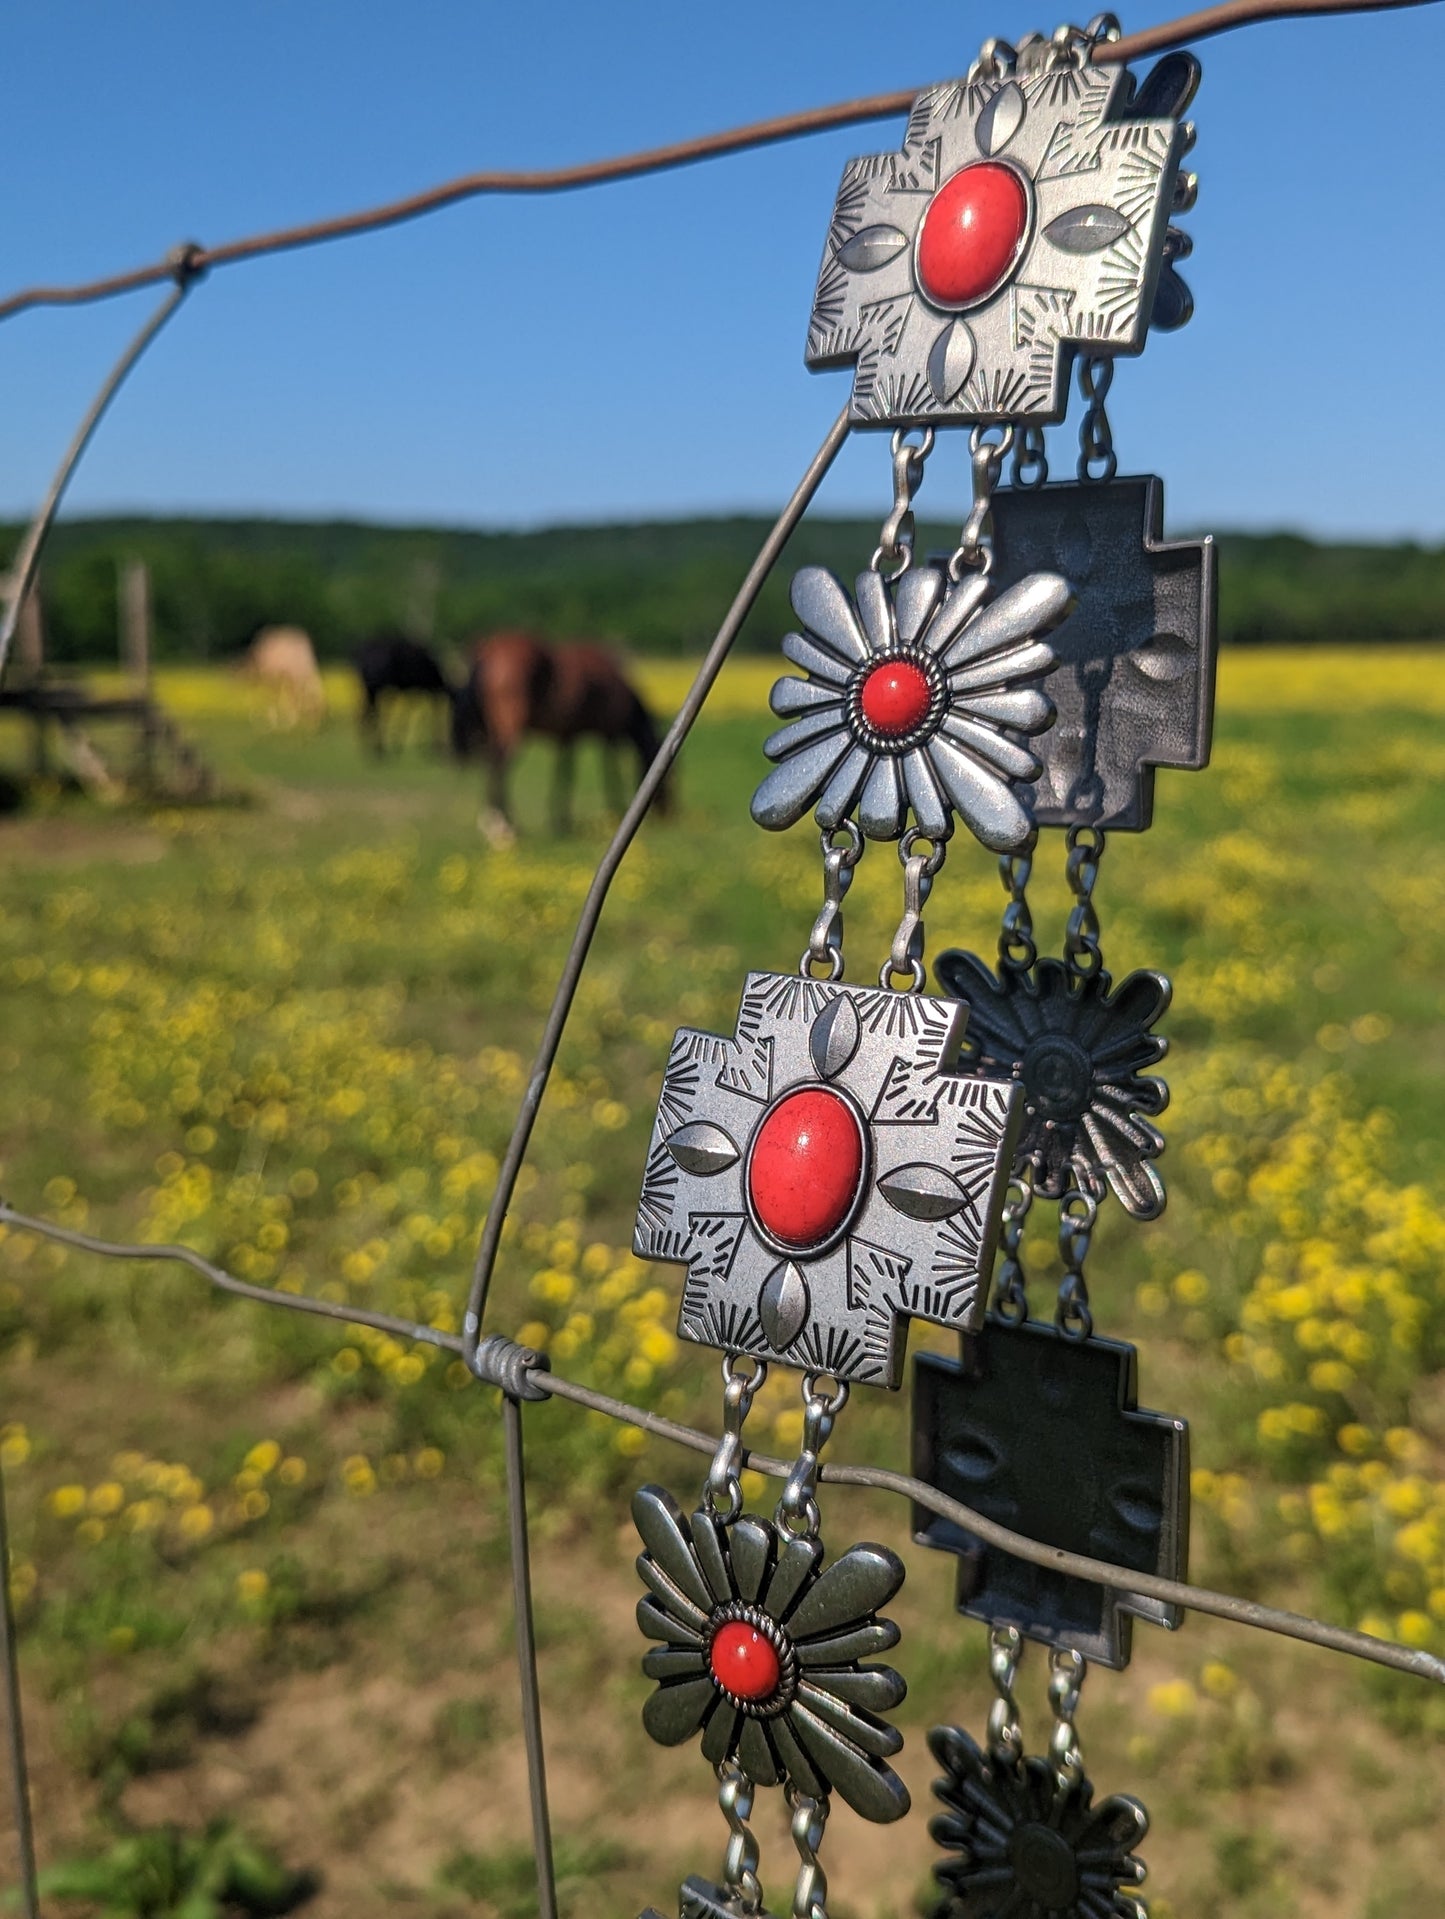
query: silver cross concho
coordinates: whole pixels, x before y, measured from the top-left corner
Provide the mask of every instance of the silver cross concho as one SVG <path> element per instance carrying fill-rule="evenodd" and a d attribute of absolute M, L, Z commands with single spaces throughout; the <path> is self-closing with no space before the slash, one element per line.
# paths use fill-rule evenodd
<path fill-rule="evenodd" d="M 703 1344 L 893 1388 L 900 1384 L 906 1319 L 912 1315 L 962 1332 L 979 1324 L 1022 1112 L 1021 1087 L 957 1065 L 968 1009 L 955 1000 L 757 972 L 746 978 L 733 1038 L 683 1028 L 674 1036 L 638 1206 L 633 1248 L 642 1257 L 678 1262 L 687 1268 L 678 1332 Z"/>
<path fill-rule="evenodd" d="M 850 416 L 859 424 L 893 425 L 1062 419 L 1069 364 L 1078 346 L 1092 355 L 1139 352 L 1150 321 L 1173 326 L 1188 316 L 1167 270 L 1159 312 L 1154 309 L 1168 249 L 1188 251 L 1182 234 L 1167 240 L 1169 215 L 1190 205 L 1194 182 L 1178 170 L 1194 132 L 1179 116 L 1199 72 L 1193 60 L 1155 69 L 1138 95 L 1127 71 L 1045 43 L 1020 48 L 1016 63 L 923 92 L 913 105 L 902 151 L 850 160 L 840 182 L 813 303 L 805 359 L 813 369 L 854 366 Z"/>

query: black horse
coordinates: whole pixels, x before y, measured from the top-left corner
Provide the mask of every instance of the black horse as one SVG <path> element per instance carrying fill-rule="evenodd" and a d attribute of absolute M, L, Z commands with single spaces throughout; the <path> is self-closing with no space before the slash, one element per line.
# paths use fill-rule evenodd
<path fill-rule="evenodd" d="M 363 687 L 363 701 L 358 720 L 363 743 L 369 743 L 378 755 L 386 751 L 386 740 L 382 717 L 382 696 L 415 694 L 442 701 L 443 718 L 439 744 L 445 749 L 456 692 L 434 654 L 424 645 L 397 632 L 385 632 L 369 638 L 358 647 L 352 657 Z"/>

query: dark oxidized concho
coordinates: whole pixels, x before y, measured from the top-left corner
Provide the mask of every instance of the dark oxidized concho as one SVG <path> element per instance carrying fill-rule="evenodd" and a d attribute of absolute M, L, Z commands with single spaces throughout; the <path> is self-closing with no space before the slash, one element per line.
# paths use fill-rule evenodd
<path fill-rule="evenodd" d="M 1148 1908 L 1123 1889 L 1142 1883 L 1147 1871 L 1132 1850 L 1148 1832 L 1148 1815 L 1137 1799 L 1115 1794 L 1092 1807 L 1092 1786 L 1085 1778 L 1063 1787 L 1050 1763 L 1029 1756 L 1016 1763 L 995 1762 L 961 1729 L 945 1726 L 929 1733 L 929 1746 L 946 1771 L 933 1790 L 946 1809 L 929 1824 L 933 1840 L 956 1855 L 935 1866 L 935 1875 L 947 1894 L 934 1911 L 934 1919 L 1145 1919 Z"/>
<path fill-rule="evenodd" d="M 1151 1030 L 1169 1004 L 1171 985 L 1160 973 L 1132 972 L 1111 995 L 1112 976 L 1102 968 L 1082 979 L 1071 979 L 1064 962 L 1045 957 L 1031 970 L 1005 965 L 997 978 L 977 955 L 953 949 L 938 955 L 934 972 L 946 992 L 967 1002 L 971 1010 L 962 1053 L 980 1070 L 1013 1074 L 1024 1086 L 1026 1117 L 1016 1161 L 1031 1168 L 1036 1192 L 1049 1199 L 1063 1198 L 1073 1176 L 1084 1190 L 1101 1195 L 1107 1182 L 1131 1216 L 1155 1218 L 1165 1207 L 1165 1186 L 1152 1162 L 1163 1151 L 1164 1139 L 1148 1118 L 1165 1111 L 1168 1086 L 1145 1070 L 1163 1058 L 1169 1042 Z"/>
<path fill-rule="evenodd" d="M 644 1728 L 661 1744 L 677 1746 L 701 1731 L 703 1756 L 714 1766 L 733 1759 L 759 1787 L 788 1783 L 812 1799 L 834 1791 L 865 1818 L 888 1823 L 909 1811 L 908 1789 L 884 1761 L 902 1748 L 901 1734 L 877 1715 L 899 1704 L 907 1688 L 896 1670 L 859 1662 L 898 1643 L 898 1627 L 876 1613 L 901 1587 L 905 1568 L 895 1555 L 879 1545 L 857 1544 L 824 1571 L 819 1540 L 791 1537 L 766 1521 L 745 1515 L 726 1528 L 706 1510 L 687 1517 L 666 1490 L 646 1485 L 633 1498 L 633 1515 L 645 1547 L 636 1568 L 651 1594 L 638 1602 L 638 1622 L 645 1637 L 661 1642 L 643 1661 L 644 1674 L 660 1682 L 643 1709 Z"/>

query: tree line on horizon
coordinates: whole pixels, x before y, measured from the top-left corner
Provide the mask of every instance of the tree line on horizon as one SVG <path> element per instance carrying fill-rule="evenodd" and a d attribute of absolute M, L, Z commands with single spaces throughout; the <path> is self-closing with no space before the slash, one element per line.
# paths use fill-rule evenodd
<path fill-rule="evenodd" d="M 47 658 L 54 663 L 102 662 L 117 655 L 119 570 L 137 558 L 150 569 L 154 658 L 173 661 L 220 661 L 239 652 L 264 624 L 297 624 L 309 631 L 322 658 L 345 657 L 362 640 L 382 630 L 402 631 L 453 653 L 475 634 L 516 626 L 556 639 L 591 637 L 642 653 L 687 656 L 707 646 L 768 528 L 765 519 L 740 516 L 518 532 L 492 532 L 256 519 L 106 518 L 65 520 L 52 532 L 41 574 Z M 1432 640 L 1445 635 L 1445 546 L 1325 543 L 1287 532 L 1220 536 L 1220 635 L 1229 644 Z M 861 520 L 815 519 L 800 526 L 744 628 L 741 647 L 769 651 L 792 622 L 786 593 L 791 572 L 804 563 L 825 564 L 850 579 L 876 540 L 876 526 Z M 919 525 L 918 551 L 947 551 L 954 538 L 948 527 Z M 7 528 L 12 554 L 22 532 Z"/>

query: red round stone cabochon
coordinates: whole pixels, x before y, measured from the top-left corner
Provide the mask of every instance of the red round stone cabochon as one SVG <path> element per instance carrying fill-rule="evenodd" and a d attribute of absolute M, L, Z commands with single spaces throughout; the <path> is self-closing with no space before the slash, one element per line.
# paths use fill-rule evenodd
<path fill-rule="evenodd" d="M 923 217 L 916 253 L 917 276 L 924 295 L 940 308 L 964 308 L 978 304 L 998 290 L 1015 266 L 1028 232 L 1030 208 L 1028 187 L 1014 168 L 996 161 L 982 161 L 962 168 L 938 189 Z"/>
<path fill-rule="evenodd" d="M 800 1251 L 823 1243 L 842 1225 L 857 1197 L 863 1170 L 863 1144 L 853 1111 L 839 1095 L 824 1087 L 806 1087 L 785 1095 L 764 1118 L 755 1137 L 747 1173 L 750 1199 L 758 1219 L 777 1242 Z"/>
<path fill-rule="evenodd" d="M 781 1666 L 777 1650 L 769 1638 L 742 1620 L 733 1620 L 722 1625 L 714 1636 L 709 1651 L 709 1662 L 714 1679 L 739 1698 L 751 1701 L 766 1700 L 776 1691 L 781 1677 Z"/>
<path fill-rule="evenodd" d="M 930 683 L 923 669 L 913 661 L 901 659 L 882 662 L 867 673 L 861 688 L 860 701 L 863 717 L 874 731 L 885 738 L 901 737 L 910 733 L 927 718 L 932 698 Z"/>

